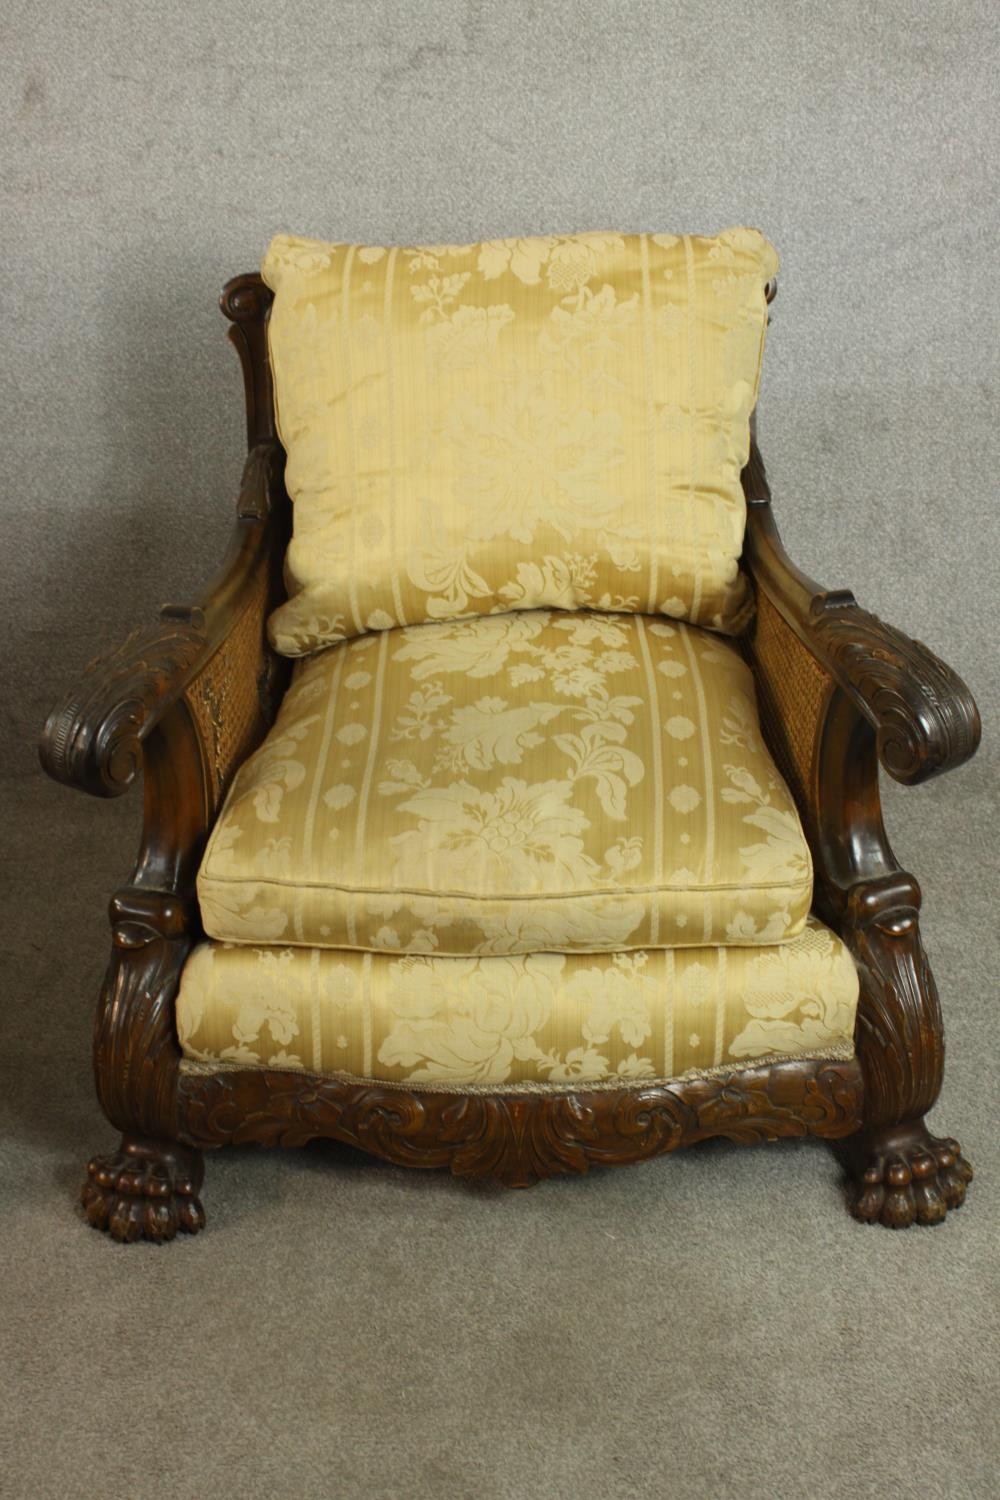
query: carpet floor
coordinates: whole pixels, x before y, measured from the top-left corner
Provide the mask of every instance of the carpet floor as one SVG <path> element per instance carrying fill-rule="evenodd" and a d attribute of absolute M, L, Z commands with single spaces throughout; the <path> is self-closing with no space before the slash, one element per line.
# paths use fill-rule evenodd
<path fill-rule="evenodd" d="M 845 1212 L 840 1167 L 820 1142 L 742 1149 L 718 1142 L 626 1171 L 600 1171 L 518 1193 L 464 1185 L 443 1174 L 406 1172 L 323 1143 L 296 1152 L 231 1149 L 207 1160 L 207 1232 L 166 1246 L 119 1246 L 88 1228 L 74 1205 L 86 1155 L 114 1140 L 95 1103 L 89 1068 L 89 1027 L 107 945 L 102 906 L 129 866 L 139 799 L 101 805 L 46 784 L 23 757 L 8 785 L 8 940 L 5 951 L 0 1252 L 0 1492 L 11 1500 L 195 1496 L 535 1500 L 635 1497 L 846 1500 L 850 1497 L 996 1497 L 998 1464 L 998 1188 L 995 867 L 995 783 L 985 759 L 935 785 L 887 797 L 898 854 L 925 884 L 925 935 L 942 991 L 950 1046 L 944 1093 L 931 1123 L 960 1139 L 977 1172 L 966 1206 L 942 1227 L 896 1234 L 855 1224 Z"/>

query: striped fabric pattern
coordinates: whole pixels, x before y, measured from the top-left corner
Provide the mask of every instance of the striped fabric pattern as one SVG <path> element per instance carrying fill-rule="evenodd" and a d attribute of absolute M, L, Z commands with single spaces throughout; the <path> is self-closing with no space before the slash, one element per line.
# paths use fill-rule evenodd
<path fill-rule="evenodd" d="M 811 902 L 812 864 L 793 801 L 761 741 L 751 672 L 732 644 L 715 634 L 656 616 L 536 610 L 373 632 L 300 661 L 274 728 L 239 771 L 206 851 L 197 886 L 205 931 L 220 940 L 459 956 L 775 944 L 801 932 Z"/>
<path fill-rule="evenodd" d="M 294 657 L 369 631 L 506 610 L 542 607 L 664 614 L 731 634 L 743 627 L 751 610 L 747 582 L 737 567 L 746 520 L 739 473 L 746 460 L 766 322 L 765 286 L 778 267 L 774 250 L 757 230 L 733 229 L 716 236 L 596 233 L 431 246 L 356 246 L 278 235 L 263 258 L 262 273 L 275 295 L 269 326 L 269 346 L 295 526 L 286 567 L 290 597 L 270 619 L 276 649 Z"/>
<path fill-rule="evenodd" d="M 607 954 L 554 954 L 459 958 L 206 943 L 194 950 L 185 968 L 175 1012 L 183 1057 L 198 1064 L 283 1068 L 429 1087 L 555 1086 L 617 1079 L 626 1081 L 711 1073 L 792 1057 L 850 1057 L 859 980 L 850 955 L 836 936 L 812 918 L 799 936 L 773 948 L 720 947 Z"/>

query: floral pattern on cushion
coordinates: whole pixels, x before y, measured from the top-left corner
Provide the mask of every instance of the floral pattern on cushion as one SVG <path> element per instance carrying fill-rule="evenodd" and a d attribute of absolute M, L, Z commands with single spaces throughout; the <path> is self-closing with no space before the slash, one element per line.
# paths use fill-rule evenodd
<path fill-rule="evenodd" d="M 268 331 L 279 432 L 288 456 L 286 480 L 294 505 L 294 533 L 286 561 L 290 598 L 271 616 L 271 637 L 278 650 L 294 657 L 369 631 L 509 609 L 538 607 L 658 612 L 735 634 L 749 618 L 751 596 L 738 564 L 746 518 L 740 475 L 749 453 L 749 418 L 756 400 L 766 317 L 765 286 L 778 267 L 774 250 L 757 230 L 733 229 L 714 237 L 607 233 L 502 240 L 466 245 L 363 247 L 278 235 L 263 258 L 262 275 L 275 293 Z"/>
<path fill-rule="evenodd" d="M 799 936 L 775 948 L 725 947 L 590 954 L 545 953 L 463 958 L 203 944 L 193 952 L 183 973 L 176 1011 L 181 1050 L 190 1061 L 287 1068 L 424 1086 L 455 1087 L 575 1084 L 667 1078 L 790 1057 L 850 1056 L 859 983 L 852 959 L 839 939 L 812 917 Z"/>
<path fill-rule="evenodd" d="M 682 623 L 637 615 L 539 610 L 428 624 L 359 637 L 300 662 L 271 734 L 240 770 L 207 848 L 198 885 L 205 930 L 219 940 L 462 956 L 780 942 L 800 932 L 811 903 L 812 866 L 794 805 L 761 740 L 750 671 L 735 649 L 721 638 Z"/>

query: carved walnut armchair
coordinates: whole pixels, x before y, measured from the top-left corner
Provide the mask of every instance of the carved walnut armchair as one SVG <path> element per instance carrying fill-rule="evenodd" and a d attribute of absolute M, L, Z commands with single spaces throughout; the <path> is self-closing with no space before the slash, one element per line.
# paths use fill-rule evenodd
<path fill-rule="evenodd" d="M 677 1076 L 565 1087 L 421 1087 L 302 1068 L 192 1063 L 182 1052 L 174 1007 L 186 960 L 204 937 L 195 877 L 235 775 L 268 734 L 288 685 L 290 664 L 268 644 L 267 618 L 285 597 L 282 568 L 292 522 L 266 336 L 273 293 L 256 273 L 231 280 L 220 298 L 244 372 L 249 451 L 239 492 L 233 540 L 220 571 L 194 606 L 164 608 L 156 622 L 95 663 L 47 721 L 41 749 L 43 765 L 53 778 L 102 798 L 120 795 L 142 774 L 144 827 L 133 875 L 111 900 L 112 952 L 96 1015 L 94 1061 L 99 1101 L 122 1143 L 90 1162 L 82 1199 L 88 1220 L 121 1240 L 164 1240 L 202 1228 L 203 1150 L 232 1143 L 295 1144 L 328 1136 L 408 1166 L 437 1167 L 524 1187 L 553 1174 L 635 1162 L 717 1135 L 743 1144 L 809 1134 L 845 1143 L 855 1217 L 893 1227 L 937 1223 L 962 1202 L 972 1173 L 955 1140 L 932 1138 L 923 1122 L 942 1085 L 943 1039 L 938 997 L 919 934 L 920 886 L 896 862 L 882 826 L 877 768 L 910 785 L 957 766 L 974 754 L 981 731 L 975 703 L 963 682 L 928 650 L 859 608 L 850 592 L 823 590 L 791 564 L 778 535 L 763 465 L 755 441 L 741 478 L 748 512 L 741 568 L 751 581 L 757 609 L 740 645 L 752 671 L 766 744 L 792 793 L 813 860 L 813 910 L 847 946 L 860 976 L 853 1055 L 770 1057 Z"/>

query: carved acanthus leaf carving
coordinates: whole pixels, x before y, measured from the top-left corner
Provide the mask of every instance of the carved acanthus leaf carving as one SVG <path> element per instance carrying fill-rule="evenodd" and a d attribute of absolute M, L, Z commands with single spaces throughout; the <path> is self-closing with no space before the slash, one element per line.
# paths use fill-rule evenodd
<path fill-rule="evenodd" d="M 913 877 L 900 870 L 882 878 L 860 882 L 847 893 L 843 934 L 859 965 L 861 984 L 856 1029 L 856 1045 L 865 1083 L 864 1129 L 849 1144 L 847 1156 L 853 1181 L 852 1211 L 860 1220 L 902 1229 L 913 1224 L 938 1224 L 963 1203 L 973 1171 L 955 1140 L 931 1136 L 923 1120 L 939 1094 L 944 1064 L 943 1028 L 937 989 L 919 934 L 920 889 Z"/>
<path fill-rule="evenodd" d="M 721 1078 L 696 1078 L 635 1088 L 542 1094 L 456 1094 L 385 1087 L 302 1074 L 247 1070 L 206 1073 L 182 1070 L 179 1081 L 179 1138 L 199 1148 L 254 1141 L 267 1145 L 295 1146 L 317 1136 L 335 1138 L 403 1165 L 430 1168 L 450 1166 L 452 1173 L 494 1179 L 510 1186 L 525 1186 L 559 1173 L 584 1172 L 593 1164 L 616 1165 L 639 1161 L 715 1135 L 742 1143 L 809 1134 L 838 1139 L 856 1130 L 860 1122 L 860 1075 L 856 1060 L 828 1062 L 805 1060 L 740 1071 Z"/>
<path fill-rule="evenodd" d="M 919 934 L 920 889 L 915 879 L 901 871 L 884 879 L 861 882 L 848 893 L 843 936 L 858 962 L 862 979 L 855 1039 L 866 1077 L 866 1124 L 877 1125 L 914 1119 L 932 1107 L 940 1088 L 944 1057 L 943 1028 L 937 989 Z"/>
<path fill-rule="evenodd" d="M 142 764 L 142 741 L 167 706 L 177 698 L 207 644 L 199 611 L 191 611 L 184 620 L 166 615 L 151 627 L 134 631 L 120 647 L 94 660 L 72 692 L 50 714 L 41 740 L 40 755 L 44 769 L 55 779 L 101 797 L 119 796 L 130 786 Z"/>
<path fill-rule="evenodd" d="M 237 519 L 260 521 L 265 520 L 272 508 L 275 489 L 281 480 L 284 467 L 284 451 L 276 441 L 265 441 L 255 445 L 248 454 L 244 464 L 237 504 Z"/>
<path fill-rule="evenodd" d="M 981 723 L 974 699 L 962 679 L 920 642 L 912 640 L 856 605 L 850 594 L 829 594 L 815 599 L 808 638 L 811 646 L 876 729 L 878 754 L 884 769 L 897 780 L 911 785 L 959 765 L 972 756 L 980 741 Z"/>
<path fill-rule="evenodd" d="M 130 887 L 118 892 L 111 900 L 112 952 L 100 1000 L 94 1036 L 94 1057 L 99 1096 L 106 1115 L 121 1131 L 154 1137 L 171 1137 L 175 1118 L 179 1052 L 175 1032 L 173 1006 L 181 969 L 191 945 L 192 912 L 179 898 L 167 892 Z"/>

